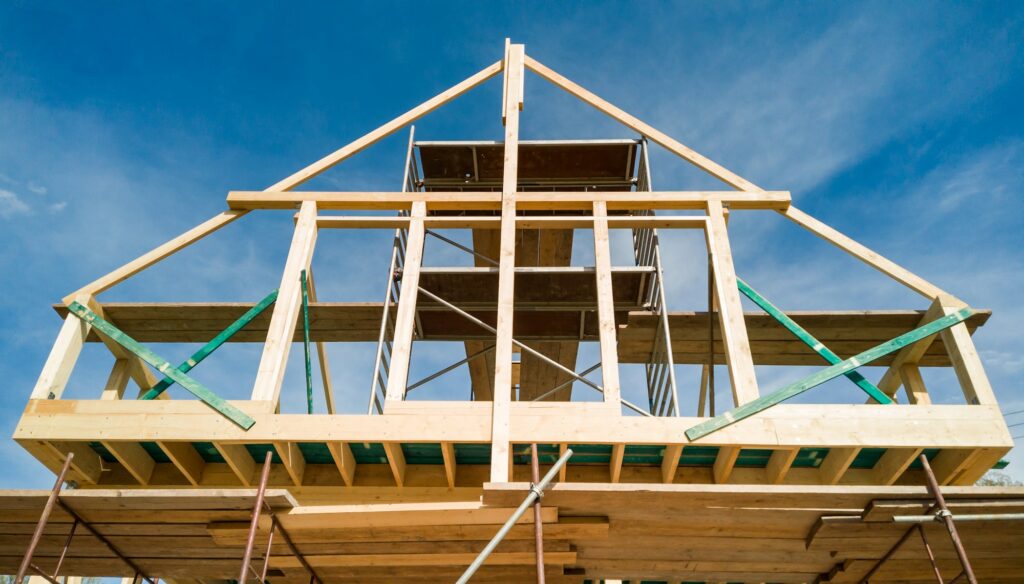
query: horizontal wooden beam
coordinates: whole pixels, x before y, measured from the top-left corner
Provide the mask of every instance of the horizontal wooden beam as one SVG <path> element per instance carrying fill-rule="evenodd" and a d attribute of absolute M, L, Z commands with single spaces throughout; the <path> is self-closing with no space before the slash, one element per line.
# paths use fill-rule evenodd
<path fill-rule="evenodd" d="M 707 223 L 706 217 L 697 216 L 677 216 L 651 215 L 649 216 L 613 216 L 607 218 L 608 228 L 615 229 L 658 228 L 670 229 L 677 228 L 704 229 Z M 321 215 L 316 218 L 318 228 L 351 229 L 384 229 L 409 228 L 410 217 L 327 216 Z M 521 229 L 593 229 L 594 218 L 589 216 L 522 216 L 516 218 L 516 228 Z M 490 217 L 456 216 L 458 217 L 435 216 L 423 219 L 426 228 L 443 229 L 499 229 L 501 218 L 496 216 Z"/>
<path fill-rule="evenodd" d="M 213 442 L 219 446 L 281 441 L 304 442 L 488 443 L 490 439 L 491 404 L 487 402 L 444 402 L 431 407 L 432 402 L 416 402 L 414 406 L 424 408 L 421 413 L 377 416 L 274 414 L 265 402 L 231 402 L 258 421 L 248 432 L 243 430 L 197 401 L 75 400 L 30 400 L 13 436 L 18 441 L 160 441 Z M 708 445 L 736 445 L 776 449 L 817 445 L 837 447 L 1007 449 L 1013 446 L 997 406 L 942 405 L 834 405 L 782 404 L 761 413 L 756 420 L 740 421 L 700 441 Z M 567 404 L 563 407 L 518 402 L 511 404 L 510 435 L 511 443 L 588 444 L 610 444 L 608 415 L 596 415 L 589 404 Z M 705 418 L 688 417 L 666 418 L 627 416 L 615 418 L 615 444 L 688 445 L 684 430 Z"/>
<path fill-rule="evenodd" d="M 784 211 L 790 207 L 791 197 L 789 191 L 686 191 L 644 192 L 591 191 L 587 192 L 560 192 L 555 195 L 545 192 L 516 192 L 517 210 L 590 210 L 595 201 L 606 201 L 609 210 L 666 209 L 704 210 L 709 201 L 717 201 L 733 210 L 756 209 L 769 209 Z M 313 191 L 231 191 L 226 199 L 229 207 L 234 210 L 273 209 L 296 209 L 305 201 L 315 201 L 319 210 L 410 210 L 413 202 L 426 201 L 429 210 L 499 210 L 501 206 L 501 192 L 335 192 Z"/>

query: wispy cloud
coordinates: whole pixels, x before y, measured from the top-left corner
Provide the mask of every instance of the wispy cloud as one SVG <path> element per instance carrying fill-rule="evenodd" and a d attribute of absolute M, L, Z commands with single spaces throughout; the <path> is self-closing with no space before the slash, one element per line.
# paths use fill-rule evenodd
<path fill-rule="evenodd" d="M 0 189 L 0 218 L 9 219 L 15 216 L 29 213 L 31 210 L 30 206 L 26 203 L 15 193 L 9 190 L 4 189 Z"/>

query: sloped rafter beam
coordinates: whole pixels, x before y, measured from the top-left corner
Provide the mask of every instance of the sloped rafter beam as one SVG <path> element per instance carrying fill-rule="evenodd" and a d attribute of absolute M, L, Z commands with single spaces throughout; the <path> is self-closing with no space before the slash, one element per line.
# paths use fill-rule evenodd
<path fill-rule="evenodd" d="M 381 140 L 427 114 L 487 81 L 502 71 L 503 63 L 498 61 L 479 72 L 354 141 L 275 184 L 265 190 L 272 191 L 278 190 L 285 191 L 290 190 L 322 173 L 335 165 Z"/>
<path fill-rule="evenodd" d="M 760 187 L 739 176 L 674 139 L 566 78 L 527 55 L 524 62 L 527 68 L 558 87 L 564 90 L 680 157 L 736 189 L 750 191 L 761 191 Z"/>

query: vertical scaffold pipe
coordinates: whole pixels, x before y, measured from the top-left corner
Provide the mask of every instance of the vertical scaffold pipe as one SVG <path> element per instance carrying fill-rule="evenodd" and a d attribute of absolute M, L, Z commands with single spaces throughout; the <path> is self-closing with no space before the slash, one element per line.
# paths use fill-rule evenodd
<path fill-rule="evenodd" d="M 540 497 L 547 486 L 566 463 L 573 453 L 572 449 L 567 449 L 564 453 L 545 475 L 538 484 L 531 484 L 530 492 L 509 519 L 504 524 L 458 580 L 457 584 L 466 584 L 470 579 L 483 564 L 489 556 L 531 505 Z"/>

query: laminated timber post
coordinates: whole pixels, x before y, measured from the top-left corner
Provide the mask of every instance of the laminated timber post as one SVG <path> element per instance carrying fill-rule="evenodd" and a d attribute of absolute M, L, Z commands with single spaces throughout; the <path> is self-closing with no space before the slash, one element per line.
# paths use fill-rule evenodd
<path fill-rule="evenodd" d="M 501 220 L 499 240 L 499 270 L 497 308 L 497 329 L 495 345 L 495 369 L 491 437 L 491 466 L 490 477 L 492 482 L 512 481 L 510 429 L 512 379 L 513 327 L 516 230 L 516 199 L 518 164 L 519 115 L 523 104 L 524 44 L 510 44 L 504 66 L 505 90 L 503 111 L 505 123 L 504 156 L 501 201 Z"/>

